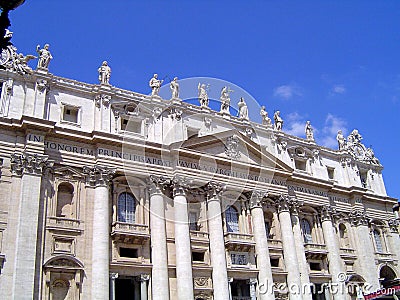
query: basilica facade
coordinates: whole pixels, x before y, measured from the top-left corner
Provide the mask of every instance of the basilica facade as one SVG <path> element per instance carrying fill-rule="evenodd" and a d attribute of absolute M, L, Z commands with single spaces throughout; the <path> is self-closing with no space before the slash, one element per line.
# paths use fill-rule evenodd
<path fill-rule="evenodd" d="M 210 108 L 205 83 L 198 86 L 199 105 L 179 99 L 179 82 L 176 77 L 168 86 L 172 91 L 172 99 L 164 99 L 158 94 L 162 81 L 155 75 L 150 81 L 151 95 L 146 95 L 109 85 L 110 69 L 105 61 L 99 69 L 99 84 L 89 84 L 55 76 L 47 71 L 51 56 L 47 45 L 42 50 L 37 70 L 33 71 L 24 63 L 12 59 L 15 49 L 10 49 L 0 73 L 1 90 L 0 107 L 0 158 L 1 166 L 0 189 L 0 299 L 198 299 L 232 300 L 277 299 L 303 300 L 320 299 L 357 299 L 397 284 L 400 249 L 397 200 L 387 196 L 381 172 L 383 168 L 373 151 L 363 145 L 360 133 L 355 129 L 348 137 L 338 134 L 339 149 L 331 149 L 316 144 L 309 121 L 305 127 L 306 139 L 292 136 L 282 131 L 283 121 L 278 112 L 272 122 L 263 106 L 260 112 L 262 120 L 250 120 L 245 98 L 240 100 L 238 117 L 231 113 L 229 87 L 221 90 L 221 110 Z"/>

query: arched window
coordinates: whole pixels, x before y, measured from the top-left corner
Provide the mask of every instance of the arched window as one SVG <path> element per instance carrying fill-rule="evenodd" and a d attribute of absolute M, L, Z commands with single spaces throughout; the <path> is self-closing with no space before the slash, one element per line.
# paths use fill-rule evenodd
<path fill-rule="evenodd" d="M 134 223 L 135 221 L 136 200 L 134 196 L 130 193 L 124 192 L 119 195 L 118 200 L 118 221 L 123 222 L 130 223 Z"/>
<path fill-rule="evenodd" d="M 71 218 L 72 218 L 73 214 L 72 209 L 73 196 L 74 192 L 74 187 L 69 183 L 65 183 L 65 182 L 58 185 L 57 194 L 57 196 L 56 217 Z"/>
<path fill-rule="evenodd" d="M 238 212 L 237 211 L 233 206 L 229 206 L 226 211 L 225 214 L 226 218 L 227 230 L 229 232 L 239 232 L 238 216 Z"/>
<path fill-rule="evenodd" d="M 382 252 L 380 253 L 384 252 L 383 249 L 381 235 L 379 231 L 380 230 L 374 229 L 373 231 L 373 235 L 375 243 L 377 253 L 378 252 Z"/>
<path fill-rule="evenodd" d="M 303 234 L 305 244 L 306 243 L 312 243 L 313 241 L 312 242 L 311 228 L 310 224 L 306 219 L 302 219 L 301 222 L 301 227 Z"/>
<path fill-rule="evenodd" d="M 350 246 L 347 229 L 345 225 L 346 224 L 340 223 L 339 226 L 339 230 L 340 246 L 346 248 Z"/>

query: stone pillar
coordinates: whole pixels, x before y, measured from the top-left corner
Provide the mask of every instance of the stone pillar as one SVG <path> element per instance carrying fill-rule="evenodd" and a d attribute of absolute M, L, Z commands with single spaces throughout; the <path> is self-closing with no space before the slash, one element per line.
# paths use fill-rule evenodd
<path fill-rule="evenodd" d="M 110 198 L 109 187 L 115 171 L 106 167 L 96 165 L 91 167 L 85 166 L 82 171 L 86 174 L 86 185 L 95 189 L 94 193 L 93 216 L 93 225 L 92 232 L 93 236 L 92 249 L 92 299 L 105 299 L 109 298 L 109 258 L 110 254 L 109 245 L 110 234 L 109 230 L 110 226 L 110 216 L 111 212 L 110 207 Z"/>
<path fill-rule="evenodd" d="M 257 299 L 256 292 L 257 279 L 255 278 L 251 278 L 249 279 L 250 291 L 250 298 L 251 300 L 255 300 Z M 262 299 L 264 298 L 259 298 Z M 265 299 L 267 299 L 266 297 Z"/>
<path fill-rule="evenodd" d="M 6 258 L 5 268 L 2 277 L 2 286 L 0 295 L 7 295 L 12 299 L 34 299 L 38 292 L 35 288 L 34 282 L 41 278 L 35 278 L 41 263 L 37 262 L 37 258 L 41 256 L 38 250 L 38 229 L 39 223 L 44 221 L 39 219 L 39 214 L 40 208 L 43 204 L 41 194 L 42 176 L 45 171 L 52 167 L 52 163 L 48 161 L 47 156 L 33 155 L 25 153 L 23 154 L 11 154 L 11 169 L 13 176 L 12 181 L 21 185 L 15 191 L 19 191 L 19 195 L 15 195 L 18 206 L 16 213 L 8 225 L 16 227 L 8 229 L 14 231 L 15 248 L 11 250 L 16 254 Z"/>
<path fill-rule="evenodd" d="M 399 230 L 398 232 L 399 226 L 399 221 L 396 219 L 391 219 L 388 221 L 389 229 L 389 233 L 388 238 L 390 250 L 389 252 L 396 255 L 398 260 L 400 260 L 400 243 Z"/>
<path fill-rule="evenodd" d="M 230 299 L 230 295 L 229 291 L 226 261 L 225 245 L 221 212 L 221 201 L 220 196 L 226 187 L 215 182 L 211 182 L 207 185 L 206 189 L 208 193 L 207 198 L 207 215 L 209 231 L 210 251 L 212 269 L 212 273 L 214 296 L 214 300 L 223 300 Z"/>
<path fill-rule="evenodd" d="M 258 280 L 260 289 L 259 298 L 261 300 L 271 300 L 275 299 L 274 295 L 273 284 L 273 279 L 271 267 L 267 236 L 266 235 L 265 225 L 264 214 L 262 206 L 262 200 L 264 195 L 258 192 L 253 192 L 253 193 L 250 199 L 250 207 L 253 225 L 253 232 L 256 245 L 255 246 L 256 256 L 257 260 L 258 276 Z"/>
<path fill-rule="evenodd" d="M 173 180 L 174 214 L 175 218 L 174 223 L 175 235 L 176 257 L 176 268 L 177 290 L 178 299 L 194 299 L 193 286 L 192 264 L 191 255 L 191 250 L 189 226 L 189 221 L 186 194 L 185 190 L 190 187 L 190 182 L 185 178 L 176 175 Z"/>
<path fill-rule="evenodd" d="M 149 282 L 150 276 L 147 274 L 141 274 L 140 277 L 140 294 L 141 300 L 148 300 L 147 283 L 148 280 Z"/>
<path fill-rule="evenodd" d="M 287 272 L 287 282 L 289 289 L 289 300 L 302 300 L 301 287 L 300 273 L 298 265 L 295 240 L 294 238 L 291 219 L 289 209 L 292 200 L 287 195 L 283 195 L 278 199 L 276 200 L 276 204 L 278 212 L 281 230 L 283 251 L 286 268 Z"/>
<path fill-rule="evenodd" d="M 152 296 L 154 299 L 167 300 L 169 299 L 169 288 L 168 265 L 167 249 L 166 232 L 165 211 L 164 195 L 163 192 L 164 186 L 170 184 L 170 180 L 163 177 L 159 177 L 151 175 L 150 178 L 150 185 L 149 189 L 150 193 L 150 221 L 151 243 L 151 259 L 153 267 L 152 268 Z"/>
<path fill-rule="evenodd" d="M 115 300 L 115 281 L 118 277 L 118 273 L 110 273 L 110 300 Z"/>
<path fill-rule="evenodd" d="M 378 290 L 380 287 L 379 278 L 377 268 L 375 262 L 375 253 L 373 243 L 370 234 L 370 230 L 368 226 L 368 219 L 366 216 L 364 211 L 357 210 L 353 210 L 349 215 L 351 223 L 354 228 L 356 245 L 358 260 L 358 264 L 361 269 L 359 273 L 366 281 L 366 282 L 372 286 L 371 292 Z"/>
<path fill-rule="evenodd" d="M 306 256 L 305 255 L 304 239 L 300 224 L 298 212 L 300 204 L 297 200 L 293 199 L 291 202 L 290 208 L 292 213 L 292 217 L 293 231 L 296 249 L 296 253 L 298 261 L 299 267 L 302 292 L 302 296 L 304 300 L 312 300 L 312 294 L 310 289 L 309 268 Z"/>
<path fill-rule="evenodd" d="M 233 282 L 233 278 L 232 277 L 228 277 L 228 286 L 229 296 L 229 300 L 232 300 L 232 290 L 231 283 Z"/>
<path fill-rule="evenodd" d="M 343 280 L 346 269 L 343 261 L 340 256 L 340 247 L 338 237 L 335 231 L 332 221 L 332 215 L 334 212 L 333 208 L 329 206 L 324 206 L 321 210 L 321 215 L 322 227 L 324 238 L 328 252 L 327 257 L 328 259 L 329 271 L 332 277 L 332 281 L 334 284 L 343 285 L 345 284 Z M 344 300 L 348 298 L 347 293 L 340 293 L 340 291 L 345 291 L 344 286 L 340 286 L 337 293 L 333 293 L 333 300 Z"/>

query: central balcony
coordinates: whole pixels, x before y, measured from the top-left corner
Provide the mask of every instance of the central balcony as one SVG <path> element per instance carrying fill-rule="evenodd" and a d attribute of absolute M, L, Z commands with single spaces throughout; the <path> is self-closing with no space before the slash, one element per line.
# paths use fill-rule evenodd
<path fill-rule="evenodd" d="M 48 217 L 47 220 L 46 228 L 51 231 L 61 231 L 74 234 L 81 234 L 83 231 L 82 225 L 80 220 L 76 219 L 72 219 L 61 217 Z"/>
<path fill-rule="evenodd" d="M 306 256 L 307 258 L 316 259 L 320 259 L 326 256 L 328 252 L 326 248 L 326 245 L 322 244 L 311 243 L 308 243 L 304 244 Z"/>
<path fill-rule="evenodd" d="M 120 222 L 113 222 L 111 229 L 111 236 L 115 241 L 120 242 L 138 244 L 143 244 L 150 239 L 149 226 L 140 224 L 135 224 Z"/>
<path fill-rule="evenodd" d="M 248 251 L 253 247 L 255 246 L 253 235 L 241 233 L 228 232 L 224 234 L 225 244 L 225 245 L 229 250 L 236 251 Z"/>

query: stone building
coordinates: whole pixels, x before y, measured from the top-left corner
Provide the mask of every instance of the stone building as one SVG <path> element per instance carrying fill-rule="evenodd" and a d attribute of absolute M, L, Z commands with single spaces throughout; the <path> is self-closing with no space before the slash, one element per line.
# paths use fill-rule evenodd
<path fill-rule="evenodd" d="M 0 158 L 1 162 L 0 195 L 0 299 L 213 299 L 217 300 L 278 299 L 355 299 L 395 283 L 399 275 L 400 244 L 397 220 L 391 209 L 397 201 L 386 194 L 381 165 L 372 152 L 362 144 L 360 135 L 355 129 L 345 141 L 340 136 L 341 150 L 333 150 L 315 144 L 309 122 L 307 139 L 288 135 L 278 127 L 273 128 L 263 107 L 263 124 L 248 119 L 247 105 L 241 99 L 240 118 L 231 115 L 226 106 L 222 113 L 210 109 L 205 92 L 201 89 L 201 107 L 179 100 L 176 80 L 173 100 L 162 99 L 154 89 L 151 96 L 121 89 L 109 84 L 109 76 L 101 76 L 99 84 L 89 84 L 55 76 L 42 67 L 32 72 L 25 64 L 22 69 L 11 65 L 0 71 L 1 92 L 0 105 Z M 156 75 L 152 80 L 152 88 L 159 89 Z M 224 93 L 224 103 L 231 99 Z"/>

